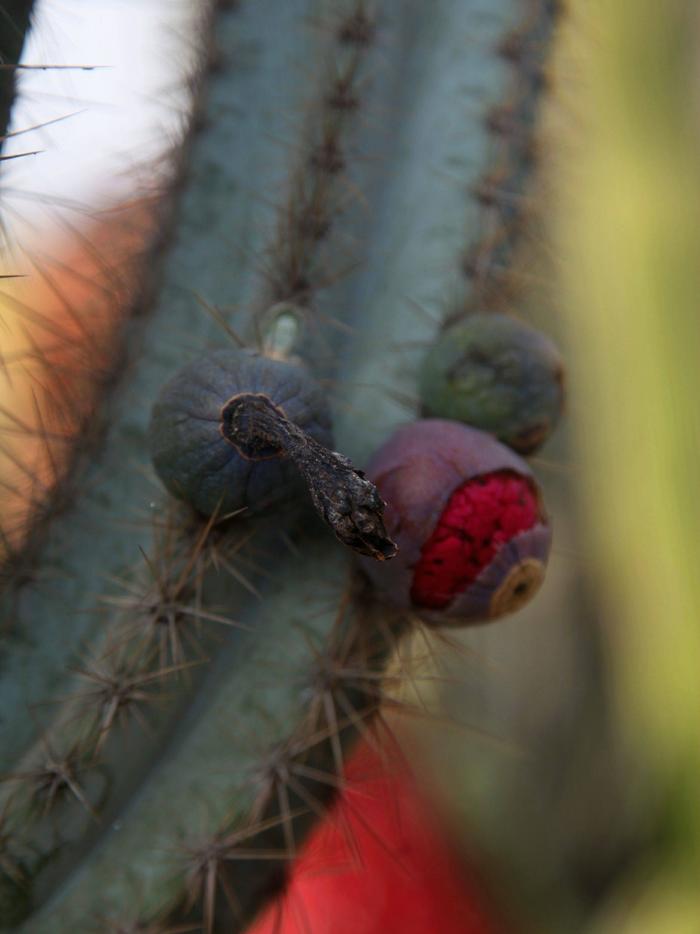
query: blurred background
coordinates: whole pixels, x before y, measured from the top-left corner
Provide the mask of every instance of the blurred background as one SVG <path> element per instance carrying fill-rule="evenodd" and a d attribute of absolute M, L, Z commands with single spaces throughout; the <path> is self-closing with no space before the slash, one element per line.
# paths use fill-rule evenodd
<path fill-rule="evenodd" d="M 523 930 L 698 934 L 700 930 L 700 812 L 697 777 L 700 752 L 700 509 L 698 483 L 700 315 L 698 309 L 700 257 L 700 22 L 695 3 L 618 0 L 615 4 L 573 0 L 557 34 L 539 143 L 545 156 L 520 267 L 528 282 L 526 316 L 560 343 L 569 366 L 570 397 L 565 420 L 535 463 L 556 533 L 546 584 L 534 604 L 499 625 L 410 646 L 417 675 L 410 698 L 425 716 L 392 716 L 412 763 L 463 853 L 480 866 L 490 895 Z M 23 59 L 62 67 L 22 72 L 4 155 L 0 168 L 4 276 L 0 295 L 2 448 L 0 502 L 5 528 L 21 533 L 23 516 L 61 466 L 61 447 L 49 446 L 31 375 L 39 357 L 53 359 L 75 401 L 75 425 L 87 407 L 79 372 L 87 350 L 67 310 L 80 304 L 108 335 L 127 303 L 141 245 L 152 234 L 149 204 L 168 177 L 167 155 L 180 136 L 190 99 L 187 78 L 194 65 L 194 4 L 179 0 L 46 0 L 38 3 Z M 51 429 L 64 437 L 76 426 L 64 423 Z M 36 274 L 37 258 L 51 274 Z"/>

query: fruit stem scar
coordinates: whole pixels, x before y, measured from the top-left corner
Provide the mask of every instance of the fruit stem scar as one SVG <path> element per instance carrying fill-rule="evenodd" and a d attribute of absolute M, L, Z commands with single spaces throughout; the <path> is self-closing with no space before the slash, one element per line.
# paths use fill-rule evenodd
<path fill-rule="evenodd" d="M 287 417 L 284 412 L 263 393 L 240 393 L 228 400 L 221 411 L 221 434 L 244 457 L 251 460 L 285 457 L 292 461 L 306 482 L 315 508 L 340 541 L 359 553 L 380 560 L 390 559 L 397 553 L 397 546 L 387 535 L 383 521 L 384 503 L 374 485 L 342 455 L 321 445 Z"/>

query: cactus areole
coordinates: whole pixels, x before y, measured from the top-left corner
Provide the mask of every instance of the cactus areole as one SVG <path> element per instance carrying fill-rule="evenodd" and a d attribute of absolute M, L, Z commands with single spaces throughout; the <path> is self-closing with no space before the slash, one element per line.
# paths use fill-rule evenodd
<path fill-rule="evenodd" d="M 399 542 L 399 557 L 387 567 L 373 568 L 365 563 L 366 570 L 382 594 L 394 604 L 417 610 L 429 623 L 482 623 L 517 610 L 533 596 L 542 582 L 552 537 L 537 487 L 527 464 L 516 454 L 484 432 L 447 420 L 425 419 L 399 429 L 376 454 L 367 470 L 388 504 L 386 514 L 387 532 Z"/>
<path fill-rule="evenodd" d="M 362 554 L 381 560 L 394 556 L 396 548 L 386 535 L 382 519 L 384 504 L 375 487 L 345 457 L 333 451 L 330 417 L 322 390 L 303 366 L 252 352 L 231 349 L 214 351 L 185 366 L 164 386 L 153 408 L 150 429 L 151 456 L 157 472 L 170 492 L 204 514 L 223 516 L 245 508 L 250 514 L 263 513 L 301 496 L 305 482 L 315 508 L 340 541 Z"/>

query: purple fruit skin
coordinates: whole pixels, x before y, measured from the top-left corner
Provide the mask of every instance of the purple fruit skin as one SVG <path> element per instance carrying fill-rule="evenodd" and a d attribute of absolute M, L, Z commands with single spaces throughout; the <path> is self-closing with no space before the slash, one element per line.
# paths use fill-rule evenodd
<path fill-rule="evenodd" d="M 438 611 L 420 610 L 422 615 L 439 623 L 444 615 L 456 619 L 473 623 L 490 621 L 493 617 L 490 604 L 493 596 L 505 579 L 509 571 L 521 561 L 528 558 L 537 560 L 546 566 L 551 544 L 551 531 L 549 526 L 543 523 L 539 523 L 532 528 L 515 536 L 500 549 L 492 560 L 466 589 L 454 599 L 448 608 Z"/>
<path fill-rule="evenodd" d="M 491 618 L 489 602 L 510 569 L 523 558 L 533 558 L 545 564 L 550 550 L 551 530 L 545 521 L 515 536 L 503 546 L 472 583 L 445 608 L 438 611 L 414 606 L 410 596 L 415 566 L 420 559 L 422 546 L 430 536 L 455 489 L 479 475 L 509 469 L 532 480 L 532 471 L 517 454 L 488 434 L 460 423 L 441 419 L 423 419 L 399 428 L 375 454 L 366 468 L 365 474 L 378 488 L 387 505 L 384 516 L 387 533 L 399 546 L 398 555 L 390 561 L 381 563 L 360 559 L 363 568 L 378 590 L 395 606 L 416 611 L 428 621 L 442 622 L 446 617 L 465 623 L 486 622 Z"/>

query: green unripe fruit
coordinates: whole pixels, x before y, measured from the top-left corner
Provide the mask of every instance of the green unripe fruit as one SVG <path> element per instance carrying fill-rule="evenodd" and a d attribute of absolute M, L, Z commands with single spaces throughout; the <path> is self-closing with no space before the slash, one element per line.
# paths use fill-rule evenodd
<path fill-rule="evenodd" d="M 381 561 L 394 556 L 396 547 L 386 536 L 382 520 L 384 504 L 373 485 L 342 455 L 332 450 L 330 416 L 324 392 L 304 366 L 248 351 L 229 349 L 211 351 L 180 369 L 162 389 L 153 406 L 149 430 L 149 444 L 154 468 L 168 490 L 204 515 L 226 515 L 244 509 L 253 516 L 296 500 L 306 486 L 315 508 L 340 541 L 359 552 Z"/>
<path fill-rule="evenodd" d="M 531 454 L 543 444 L 553 429 L 561 413 L 564 396 L 562 358 L 551 340 L 535 329 L 506 314 L 483 313 L 471 315 L 443 332 L 427 354 L 420 373 L 420 392 L 424 415 L 460 421 L 488 432 L 521 454 Z"/>
<path fill-rule="evenodd" d="M 174 496 L 187 502 L 204 515 L 225 514 L 244 508 L 252 515 L 296 498 L 303 489 L 293 463 L 274 448 L 257 452 L 241 451 L 224 433 L 226 417 L 232 401 L 245 395 L 264 400 L 323 445 L 332 445 L 330 415 L 323 392 L 305 368 L 250 352 L 231 348 L 211 351 L 185 366 L 163 387 L 153 408 L 149 433 L 149 442 L 154 466 L 163 483 Z"/>

